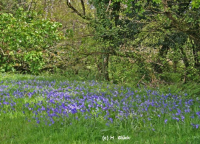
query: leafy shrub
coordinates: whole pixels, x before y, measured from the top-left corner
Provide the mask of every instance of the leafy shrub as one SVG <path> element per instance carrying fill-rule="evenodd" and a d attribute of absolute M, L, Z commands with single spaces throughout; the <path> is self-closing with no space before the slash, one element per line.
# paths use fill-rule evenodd
<path fill-rule="evenodd" d="M 0 46 L 1 50 L 0 63 L 0 71 L 7 71 L 14 70 L 18 66 L 14 64 L 24 61 L 23 63 L 26 63 L 27 67 L 26 66 L 25 71 L 29 71 L 34 74 L 38 73 L 44 64 L 41 58 L 42 54 L 41 52 L 45 49 L 47 49 L 55 45 L 55 43 L 63 38 L 62 33 L 58 32 L 58 28 L 62 26 L 60 23 L 47 20 L 39 19 L 37 18 L 37 14 L 34 12 L 30 13 L 26 12 L 21 8 L 13 15 L 9 13 L 0 13 L 0 29 L 2 30 L 0 34 Z M 24 55 L 23 58 L 19 56 L 20 54 Z M 19 55 L 17 57 L 17 51 Z"/>

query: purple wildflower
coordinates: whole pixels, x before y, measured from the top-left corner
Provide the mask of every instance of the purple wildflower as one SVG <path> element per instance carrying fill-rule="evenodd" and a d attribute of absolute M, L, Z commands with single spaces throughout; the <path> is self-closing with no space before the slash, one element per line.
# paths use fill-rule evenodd
<path fill-rule="evenodd" d="M 166 118 L 165 120 L 165 124 L 166 124 L 168 120 Z"/>

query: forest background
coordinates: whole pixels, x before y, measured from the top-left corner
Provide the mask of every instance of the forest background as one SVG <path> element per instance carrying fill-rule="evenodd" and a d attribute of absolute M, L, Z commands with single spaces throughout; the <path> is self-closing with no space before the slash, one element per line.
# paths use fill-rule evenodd
<path fill-rule="evenodd" d="M 23 73 L 38 75 L 42 73 L 50 74 L 54 73 L 63 75 L 67 77 L 77 76 L 80 79 L 89 79 L 103 81 L 108 81 L 115 84 L 140 85 L 155 87 L 159 85 L 196 83 L 200 82 L 200 0 L 137 0 L 133 1 L 129 0 L 0 0 L 0 72 Z"/>

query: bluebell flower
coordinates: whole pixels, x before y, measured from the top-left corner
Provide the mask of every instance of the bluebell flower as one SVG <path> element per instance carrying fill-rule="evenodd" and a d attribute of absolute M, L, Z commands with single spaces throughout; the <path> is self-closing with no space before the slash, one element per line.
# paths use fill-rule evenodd
<path fill-rule="evenodd" d="M 195 113 L 198 114 L 196 115 L 200 116 L 200 111 Z"/>
<path fill-rule="evenodd" d="M 168 120 L 166 118 L 164 122 L 166 123 L 164 124 L 166 124 Z"/>
<path fill-rule="evenodd" d="M 3 104 L 8 105 L 10 103 L 5 101 L 4 100 Z"/>
<path fill-rule="evenodd" d="M 111 122 L 112 123 L 113 123 L 113 119 L 112 118 L 108 118 Z"/>
<path fill-rule="evenodd" d="M 194 123 L 190 124 L 195 128 L 198 129 L 199 128 L 199 124 L 192 124 Z"/>
<path fill-rule="evenodd" d="M 181 118 L 183 122 L 185 118 L 185 117 L 182 115 Z"/>
<path fill-rule="evenodd" d="M 194 116 L 195 115 L 193 115 L 189 117 L 191 117 L 193 120 Z"/>

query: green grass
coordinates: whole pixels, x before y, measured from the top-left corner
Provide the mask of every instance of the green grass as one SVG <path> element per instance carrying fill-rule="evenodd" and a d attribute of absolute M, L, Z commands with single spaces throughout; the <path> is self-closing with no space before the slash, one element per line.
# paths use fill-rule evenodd
<path fill-rule="evenodd" d="M 5 106 L 1 107 L 0 116 L 0 140 L 1 144 L 33 144 L 63 144 L 67 143 L 74 144 L 102 144 L 106 143 L 111 144 L 115 143 L 120 144 L 166 144 L 200 144 L 200 129 L 195 129 L 191 126 L 191 122 L 199 123 L 199 118 L 191 119 L 189 115 L 186 115 L 184 123 L 172 120 L 168 114 L 163 115 L 159 118 L 154 116 L 151 121 L 146 121 L 147 117 L 144 112 L 144 116 L 137 119 L 131 119 L 131 118 L 120 120 L 116 119 L 107 126 L 105 120 L 100 116 L 97 118 L 86 119 L 80 113 L 72 114 L 61 123 L 60 119 L 55 119 L 55 123 L 50 126 L 45 124 L 45 121 L 38 124 L 32 118 L 33 114 L 26 110 L 25 109 L 26 115 L 22 115 L 23 105 L 27 102 L 38 102 L 44 99 L 41 95 L 36 93 L 33 97 L 29 98 L 27 97 L 16 99 L 16 111 L 10 111 L 8 107 Z M 58 82 L 67 80 L 67 78 L 58 75 L 50 76 L 39 76 L 11 74 L 0 74 L 0 82 L 3 81 L 0 85 L 4 85 L 8 86 L 9 91 L 7 92 L 12 93 L 19 88 L 20 91 L 20 86 L 12 84 L 12 80 L 20 81 L 29 80 L 52 81 L 56 81 L 55 89 L 59 88 Z M 105 83 L 98 84 L 90 87 L 88 82 L 86 82 L 82 85 L 88 85 L 87 89 L 91 94 L 100 91 L 107 92 L 107 94 L 112 96 L 113 92 L 108 92 L 108 89 L 113 91 L 118 90 L 114 84 L 109 84 L 109 86 Z M 177 86 L 161 87 L 156 89 L 161 93 L 167 93 L 170 87 L 171 93 L 177 93 L 181 95 L 186 91 L 192 93 L 191 88 L 182 90 L 181 85 L 175 85 Z M 142 96 L 146 95 L 146 88 L 130 88 L 134 90 L 137 90 L 139 95 Z M 191 108 L 194 112 L 199 111 L 199 106 L 196 102 Z M 118 136 L 130 137 L 130 139 L 124 140 L 119 140 Z M 102 140 L 103 136 L 114 137 L 114 139 Z M 77 86 L 81 86 L 78 82 L 73 84 Z M 116 100 L 122 100 L 122 97 L 117 97 Z M 80 92 L 79 94 L 75 94 L 72 96 L 81 96 Z M 194 95 L 188 94 L 187 99 Z M 198 90 L 195 96 L 195 98 L 198 98 Z M 169 119 L 165 125 L 164 121 L 165 119 Z M 28 90 L 31 92 L 35 89 L 33 88 Z M 71 89 L 71 93 L 75 91 L 75 89 Z M 74 119 L 78 115 L 79 120 Z M 125 93 L 129 91 L 120 91 Z M 72 84 L 75 81 L 71 81 Z M 142 121 L 145 119 L 146 122 Z"/>

